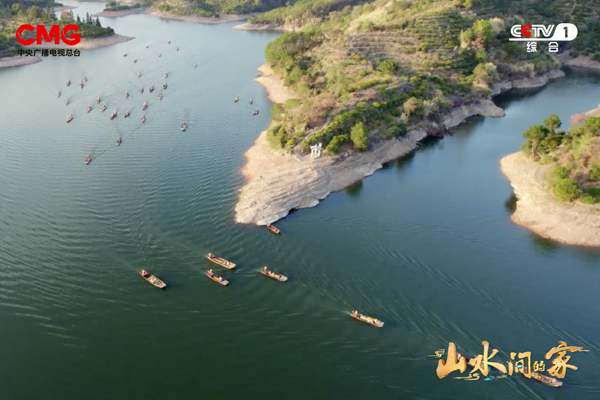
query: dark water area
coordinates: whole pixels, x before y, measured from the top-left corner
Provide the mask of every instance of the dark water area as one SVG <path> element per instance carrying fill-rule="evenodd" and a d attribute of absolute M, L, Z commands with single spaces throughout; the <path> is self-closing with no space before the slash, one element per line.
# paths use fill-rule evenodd
<path fill-rule="evenodd" d="M 496 100 L 507 112 L 506 118 L 475 118 L 459 126 L 453 136 L 427 142 L 416 152 L 395 162 L 347 190 L 331 195 L 315 208 L 294 212 L 276 225 L 283 231 L 278 237 L 259 227 L 233 224 L 233 210 L 242 179 L 243 154 L 268 124 L 270 102 L 253 77 L 264 60 L 264 47 L 277 33 L 234 31 L 231 24 L 209 26 L 157 19 L 145 14 L 101 21 L 135 40 L 106 48 L 83 51 L 81 57 L 51 57 L 36 65 L 0 70 L 0 116 L 0 398 L 5 399 L 299 399 L 365 398 L 594 399 L 599 398 L 600 322 L 594 311 L 599 301 L 600 251 L 547 242 L 509 220 L 515 202 L 510 184 L 499 169 L 500 157 L 519 150 L 524 129 L 556 112 L 568 128 L 570 115 L 594 108 L 600 103 L 600 75 L 575 71 L 539 90 L 506 94 Z M 437 359 L 428 356 L 452 342 L 467 356 L 483 353 L 482 340 L 499 351 L 492 361 L 507 362 L 511 352 L 531 352 L 535 362 L 561 340 L 591 351 L 570 354 L 578 370 L 568 370 L 560 391 L 516 375 L 506 379 L 474 382 L 436 377 Z M 202 256 L 210 251 L 239 264 L 232 272 L 210 266 Z M 355 308 L 386 322 L 380 330 L 352 320 L 348 313 Z M 168 283 L 165 292 L 151 287 L 137 275 L 144 268 Z M 258 272 L 264 264 L 290 278 L 283 284 L 266 278 Z M 212 267 L 232 283 L 225 288 L 207 279 L 203 272 Z M 101 11 L 101 3 L 76 3 L 80 15 Z M 156 99 L 166 71 L 169 75 L 163 101 Z M 108 109 L 102 114 L 94 99 L 100 95 Z M 113 122 L 108 119 L 112 109 L 120 114 Z M 84 75 L 88 80 L 83 90 L 77 85 Z M 190 125 L 185 133 L 178 129 L 184 120 Z M 69 112 L 75 114 L 72 123 L 64 123 Z M 146 90 L 152 83 L 158 88 L 151 94 Z M 88 153 L 94 161 L 84 165 Z"/>

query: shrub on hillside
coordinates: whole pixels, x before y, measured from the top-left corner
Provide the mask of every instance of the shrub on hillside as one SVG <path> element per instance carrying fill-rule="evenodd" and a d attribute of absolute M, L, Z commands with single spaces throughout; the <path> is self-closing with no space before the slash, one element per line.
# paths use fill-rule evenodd
<path fill-rule="evenodd" d="M 581 190 L 575 181 L 571 179 L 568 178 L 560 180 L 556 185 L 555 188 L 555 196 L 560 199 L 566 201 L 571 201 L 578 197 L 581 194 Z"/>

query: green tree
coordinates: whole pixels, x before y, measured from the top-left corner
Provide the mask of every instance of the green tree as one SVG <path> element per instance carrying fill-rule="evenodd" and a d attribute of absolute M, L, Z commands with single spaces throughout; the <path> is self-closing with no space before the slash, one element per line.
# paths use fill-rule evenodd
<path fill-rule="evenodd" d="M 531 141 L 531 152 L 534 157 L 536 154 L 536 149 L 540 142 L 549 134 L 549 130 L 543 125 L 532 125 L 523 133 L 523 137 Z"/>
<path fill-rule="evenodd" d="M 581 194 L 581 190 L 575 181 L 571 179 L 567 178 L 559 181 L 555 188 L 555 196 L 560 199 L 566 201 L 571 201 L 576 198 Z"/>
<path fill-rule="evenodd" d="M 11 10 L 13 14 L 14 15 L 18 14 L 18 13 L 21 9 L 21 4 L 19 3 L 15 3 L 11 5 Z"/>
<path fill-rule="evenodd" d="M 397 62 L 389 59 L 384 61 L 376 68 L 379 70 L 384 73 L 391 75 L 394 74 L 397 70 L 399 66 Z"/>
<path fill-rule="evenodd" d="M 403 103 L 404 112 L 406 115 L 408 117 L 416 111 L 419 107 L 421 103 L 417 98 L 413 97 L 412 97 L 408 99 Z"/>
<path fill-rule="evenodd" d="M 560 127 L 561 127 L 562 123 L 559 117 L 555 114 L 551 114 L 549 117 L 544 120 L 544 126 L 548 128 L 552 133 L 555 133 L 556 129 Z"/>
<path fill-rule="evenodd" d="M 589 173 L 589 179 L 596 181 L 600 181 L 600 165 L 598 164 L 594 164 L 591 169 Z"/>
<path fill-rule="evenodd" d="M 359 151 L 363 151 L 367 149 L 369 142 L 363 122 L 358 122 L 360 123 L 355 124 L 351 129 L 350 137 L 354 145 L 354 148 Z"/>
<path fill-rule="evenodd" d="M 569 178 L 571 171 L 570 169 L 560 165 L 552 168 L 548 173 L 546 177 L 546 182 L 549 186 L 554 187 L 558 184 L 561 180 Z"/>

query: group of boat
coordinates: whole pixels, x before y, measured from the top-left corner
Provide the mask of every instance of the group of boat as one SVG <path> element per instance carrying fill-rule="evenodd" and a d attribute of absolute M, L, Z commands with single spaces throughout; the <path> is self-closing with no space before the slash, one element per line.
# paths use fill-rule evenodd
<path fill-rule="evenodd" d="M 259 114 L 259 109 L 258 108 L 254 110 L 256 111 L 253 111 L 252 115 L 256 115 Z M 236 102 L 236 104 L 239 100 L 239 96 L 237 96 L 234 98 L 234 102 Z M 253 100 L 251 97 L 249 100 L 250 105 L 251 104 L 253 104 Z"/>

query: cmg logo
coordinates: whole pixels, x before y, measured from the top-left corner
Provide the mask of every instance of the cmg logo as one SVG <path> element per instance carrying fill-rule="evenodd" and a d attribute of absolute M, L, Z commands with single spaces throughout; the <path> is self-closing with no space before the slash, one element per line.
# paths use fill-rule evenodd
<path fill-rule="evenodd" d="M 44 25 L 38 25 L 35 29 L 33 25 L 25 24 L 19 27 L 16 32 L 16 38 L 19 43 L 25 46 L 29 46 L 35 42 L 38 44 L 42 44 L 42 38 L 46 43 L 50 43 L 54 40 L 54 44 L 59 44 L 61 39 L 66 45 L 73 46 L 81 42 L 80 34 L 75 33 L 69 34 L 67 33 L 70 31 L 78 32 L 80 28 L 72 23 L 67 25 L 60 31 L 60 25 L 52 25 L 49 33 Z M 22 36 L 24 31 L 28 31 L 32 32 L 36 29 L 37 36 L 37 40 L 33 38 L 25 39 Z"/>

